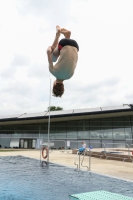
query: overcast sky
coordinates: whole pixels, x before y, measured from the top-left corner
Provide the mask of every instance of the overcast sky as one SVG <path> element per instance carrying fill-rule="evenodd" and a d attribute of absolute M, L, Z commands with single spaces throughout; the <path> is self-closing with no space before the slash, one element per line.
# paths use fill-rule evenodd
<path fill-rule="evenodd" d="M 46 50 L 52 43 L 55 35 L 55 28 L 57 24 L 72 31 L 71 38 L 76 40 L 79 45 L 79 58 L 76 70 L 74 75 L 70 80 L 64 81 L 65 87 L 65 92 L 61 99 L 51 96 L 51 105 L 63 107 L 64 110 L 86 108 L 113 106 L 121 105 L 124 103 L 133 103 L 133 0 L 69 0 L 65 1 L 61 0 L 0 0 L 0 89 L 0 115 L 9 115 L 25 113 L 44 112 L 49 105 L 50 83 L 51 78 L 51 86 L 55 78 L 49 74 Z"/>

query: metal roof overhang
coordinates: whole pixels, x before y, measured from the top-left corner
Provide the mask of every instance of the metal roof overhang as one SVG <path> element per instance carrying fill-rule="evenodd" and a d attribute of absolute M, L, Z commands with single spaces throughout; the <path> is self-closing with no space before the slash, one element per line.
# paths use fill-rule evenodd
<path fill-rule="evenodd" d="M 126 116 L 133 115 L 133 110 L 131 109 L 122 109 L 118 110 L 106 110 L 87 112 L 74 113 L 68 114 L 70 113 L 62 114 L 58 114 L 57 116 L 56 112 L 54 116 L 54 112 L 50 117 L 50 121 L 53 122 L 65 121 L 80 120 L 102 118 L 108 118 L 113 117 Z M 22 124 L 40 123 L 47 123 L 48 121 L 49 115 L 47 112 L 46 115 L 42 116 L 27 117 L 19 118 L 18 117 L 12 118 L 8 118 L 0 119 L 0 125 L 5 125 Z"/>

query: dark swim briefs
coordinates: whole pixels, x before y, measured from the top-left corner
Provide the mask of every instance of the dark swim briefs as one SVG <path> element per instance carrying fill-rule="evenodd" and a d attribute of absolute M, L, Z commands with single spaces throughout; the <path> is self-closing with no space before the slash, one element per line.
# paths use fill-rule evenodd
<path fill-rule="evenodd" d="M 58 50 L 60 51 L 63 47 L 69 45 L 67 46 L 72 46 L 77 48 L 79 52 L 79 47 L 77 42 L 75 40 L 71 39 L 64 38 L 60 40 L 58 46 Z"/>

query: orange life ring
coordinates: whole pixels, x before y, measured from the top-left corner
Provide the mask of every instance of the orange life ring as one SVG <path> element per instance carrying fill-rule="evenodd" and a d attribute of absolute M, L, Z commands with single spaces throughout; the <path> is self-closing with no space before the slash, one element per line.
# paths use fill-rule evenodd
<path fill-rule="evenodd" d="M 42 150 L 42 156 L 45 160 L 48 156 L 48 151 L 49 151 L 48 147 L 43 147 Z M 44 150 L 46 150 L 46 155 L 44 157 Z"/>

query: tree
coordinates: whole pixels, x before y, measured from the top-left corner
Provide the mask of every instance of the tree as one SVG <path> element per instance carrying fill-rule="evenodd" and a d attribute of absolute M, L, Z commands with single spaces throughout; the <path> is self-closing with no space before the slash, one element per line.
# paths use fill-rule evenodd
<path fill-rule="evenodd" d="M 54 106 L 50 106 L 50 111 L 54 111 L 63 110 L 63 108 Z M 49 111 L 49 107 L 48 106 L 47 111 Z"/>

